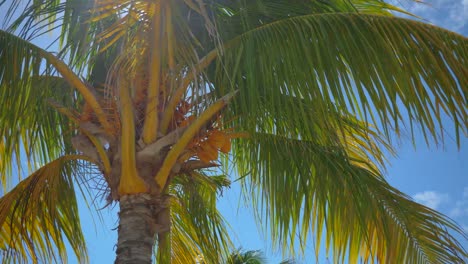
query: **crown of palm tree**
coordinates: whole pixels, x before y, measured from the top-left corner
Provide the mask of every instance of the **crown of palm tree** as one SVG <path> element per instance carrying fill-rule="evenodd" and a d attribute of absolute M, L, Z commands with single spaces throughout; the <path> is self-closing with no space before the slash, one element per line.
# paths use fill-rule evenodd
<path fill-rule="evenodd" d="M 402 263 L 463 263 L 468 254 L 453 234 L 466 236 L 458 225 L 440 213 L 418 204 L 388 184 L 384 179 L 385 153 L 392 153 L 390 138 L 405 128 L 422 130 L 427 141 L 438 143 L 443 132 L 442 117 L 447 114 L 453 122 L 457 143 L 467 131 L 468 43 L 465 37 L 434 26 L 393 16 L 406 11 L 379 0 L 335 0 L 331 1 L 275 0 L 164 0 L 146 1 L 100 0 L 32 1 L 20 12 L 21 1 L 11 0 L 6 17 L 9 26 L 0 32 L 0 175 L 4 194 L 0 200 L 0 247 L 6 262 L 39 261 L 65 261 L 67 257 L 64 239 L 68 240 L 80 262 L 88 261 L 76 204 L 75 189 L 88 190 L 90 176 L 96 181 L 110 202 L 119 202 L 121 206 L 117 263 L 138 263 L 139 259 L 126 259 L 127 237 L 146 230 L 127 230 L 131 219 L 150 225 L 148 238 L 141 240 L 150 255 L 156 242 L 158 263 L 191 263 L 200 256 L 210 264 L 225 258 L 231 244 L 222 217 L 216 209 L 216 196 L 231 183 L 226 175 L 215 175 L 231 162 L 241 178 L 245 194 L 269 229 L 273 244 L 286 252 L 297 253 L 311 234 L 330 248 L 336 261 Z M 59 47 L 56 53 L 33 44 L 34 38 L 50 31 L 58 36 Z M 23 178 L 25 160 L 33 174 Z"/>

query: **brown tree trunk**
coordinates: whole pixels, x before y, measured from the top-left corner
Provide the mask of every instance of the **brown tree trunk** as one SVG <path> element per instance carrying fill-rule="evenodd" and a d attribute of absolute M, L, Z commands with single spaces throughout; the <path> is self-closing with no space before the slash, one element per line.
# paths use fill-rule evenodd
<path fill-rule="evenodd" d="M 128 195 L 120 197 L 120 206 L 117 249 L 115 264 L 151 264 L 153 259 L 154 247 L 157 233 L 162 233 L 167 232 L 169 226 L 162 224 L 157 220 L 160 213 L 167 210 L 167 204 L 163 199 L 152 196 L 148 194 L 138 194 L 134 195 Z"/>

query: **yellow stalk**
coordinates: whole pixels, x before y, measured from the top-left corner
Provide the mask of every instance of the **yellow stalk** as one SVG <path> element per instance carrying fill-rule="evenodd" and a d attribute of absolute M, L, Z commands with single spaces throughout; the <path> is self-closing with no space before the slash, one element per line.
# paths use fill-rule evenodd
<path fill-rule="evenodd" d="M 99 157 L 103 163 L 105 175 L 109 175 L 111 171 L 111 167 L 110 162 L 108 158 L 102 145 L 101 145 L 99 140 L 93 135 L 87 131 L 83 129 L 84 130 L 81 130 L 90 140 L 96 148 L 98 153 Z M 49 103 L 59 112 L 63 114 L 69 118 L 74 122 L 78 124 L 79 120 L 69 109 L 65 107 L 60 105 L 52 100 L 49 100 Z"/>
<path fill-rule="evenodd" d="M 228 94 L 212 105 L 199 116 L 187 129 L 181 137 L 168 153 L 162 164 L 161 168 L 155 177 L 155 180 L 161 189 L 164 188 L 168 177 L 179 156 L 182 154 L 186 147 L 199 131 L 203 125 L 211 119 L 222 109 L 223 109 L 234 95 L 235 94 Z"/>
<path fill-rule="evenodd" d="M 149 77 L 148 98 L 148 102 L 146 108 L 142 139 L 144 143 L 149 144 L 153 142 L 157 139 L 158 123 L 158 112 L 159 98 L 160 86 L 161 64 L 161 2 L 162 0 L 155 3 L 155 11 L 153 17 L 153 28 L 152 32 L 153 36 L 153 44 L 151 53 Z"/>
<path fill-rule="evenodd" d="M 43 50 L 40 50 L 42 56 L 47 59 L 47 61 L 53 65 L 62 76 L 71 86 L 76 88 L 95 113 L 106 134 L 113 135 L 114 132 L 111 125 L 108 121 L 106 115 L 103 110 L 95 96 L 86 85 L 86 84 L 81 81 L 80 78 L 74 74 L 67 65 L 52 54 Z"/>
<path fill-rule="evenodd" d="M 160 130 L 162 134 L 166 134 L 171 120 L 173 117 L 174 112 L 182 96 L 186 91 L 188 87 L 195 77 L 197 73 L 198 73 L 210 65 L 213 60 L 217 57 L 217 50 L 213 50 L 200 60 L 200 61 L 195 67 L 195 73 L 192 71 L 188 73 L 186 77 L 182 81 L 181 86 L 175 91 L 170 100 L 166 108 L 160 124 Z"/>
<path fill-rule="evenodd" d="M 127 82 L 121 79 L 121 83 L 119 85 L 120 105 L 121 113 L 121 176 L 118 191 L 120 195 L 140 193 L 146 192 L 148 189 L 143 179 L 139 177 L 136 166 L 135 149 L 135 128 L 133 106 L 130 96 L 130 91 Z"/>
<path fill-rule="evenodd" d="M 171 6 L 169 1 L 165 2 L 166 27 L 167 35 L 168 55 L 168 62 L 171 76 L 172 74 L 173 76 L 175 69 L 174 46 L 175 44 L 174 33 L 173 29 L 172 14 Z"/>
<path fill-rule="evenodd" d="M 102 146 L 100 141 L 93 135 L 85 130 L 82 130 L 82 131 L 89 139 L 92 142 L 98 153 L 99 157 L 103 164 L 102 164 L 104 167 L 104 174 L 106 178 L 111 172 L 111 165 L 108 157 L 106 154 L 104 147 Z"/>

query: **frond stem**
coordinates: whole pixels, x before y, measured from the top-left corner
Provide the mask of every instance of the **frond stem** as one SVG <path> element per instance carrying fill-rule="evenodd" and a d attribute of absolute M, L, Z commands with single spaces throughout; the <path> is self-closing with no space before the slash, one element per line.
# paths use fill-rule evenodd
<path fill-rule="evenodd" d="M 80 78 L 62 61 L 52 54 L 48 52 L 37 47 L 40 53 L 48 62 L 52 64 L 63 77 L 73 87 L 75 87 L 82 96 L 86 103 L 88 103 L 91 108 L 95 113 L 100 123 L 103 127 L 106 134 L 113 136 L 113 130 L 111 125 L 108 121 L 106 115 L 94 94 Z"/>
<path fill-rule="evenodd" d="M 173 117 L 174 112 L 182 96 L 187 90 L 190 84 L 194 79 L 198 73 L 210 65 L 213 60 L 219 55 L 216 49 L 210 52 L 204 57 L 200 61 L 196 66 L 194 70 L 190 72 L 183 78 L 182 83 L 172 96 L 165 110 L 164 114 L 162 118 L 160 130 L 162 134 L 166 134 L 171 120 Z"/>
<path fill-rule="evenodd" d="M 235 94 L 236 92 L 228 94 L 209 107 L 190 125 L 177 142 L 168 153 L 161 166 L 161 168 L 156 175 L 155 179 L 160 188 L 164 189 L 169 175 L 178 158 L 185 148 L 200 130 L 204 124 L 210 120 L 214 116 L 222 110 L 229 102 Z"/>
<path fill-rule="evenodd" d="M 125 79 L 125 76 L 121 76 L 119 83 L 120 106 L 121 112 L 121 177 L 118 189 L 119 195 L 142 193 L 147 191 L 147 187 L 142 178 L 138 177 L 138 172 L 136 167 L 135 146 L 135 127 L 133 107 L 132 101 L 130 97 L 130 92 L 128 83 Z"/>
<path fill-rule="evenodd" d="M 162 0 L 155 2 L 155 10 L 152 23 L 153 28 L 152 33 L 152 39 L 153 37 L 150 64 L 149 72 L 148 101 L 146 108 L 142 139 L 145 144 L 149 144 L 155 141 L 157 137 L 159 119 L 158 115 L 159 99 L 160 88 L 161 60 L 162 53 L 161 52 L 161 19 L 162 21 L 161 10 Z"/>

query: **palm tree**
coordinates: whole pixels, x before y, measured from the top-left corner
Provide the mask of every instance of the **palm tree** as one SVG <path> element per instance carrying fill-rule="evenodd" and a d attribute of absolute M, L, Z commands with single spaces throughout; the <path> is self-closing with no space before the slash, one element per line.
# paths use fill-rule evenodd
<path fill-rule="evenodd" d="M 263 252 L 259 250 L 243 250 L 240 248 L 231 252 L 227 257 L 228 258 L 224 260 L 220 263 L 229 264 L 263 264 L 267 263 L 266 257 L 265 256 Z M 293 264 L 296 263 L 292 260 L 284 260 L 279 264 Z M 203 264 L 205 263 L 202 258 L 195 263 Z"/>
<path fill-rule="evenodd" d="M 285 252 L 299 250 L 311 234 L 319 241 L 323 235 L 336 260 L 395 263 L 463 263 L 468 253 L 454 235 L 466 236 L 457 224 L 440 213 L 418 204 L 388 184 L 383 177 L 385 162 L 384 153 L 392 152 L 390 138 L 405 128 L 422 130 L 428 142 L 439 142 L 443 130 L 441 119 L 446 114 L 452 119 L 458 142 L 467 129 L 468 43 L 465 37 L 434 26 L 393 16 L 404 11 L 380 0 L 301 1 L 297 0 L 158 0 L 151 1 L 107 0 L 21 1 L 0 1 L 6 11 L 4 28 L 0 33 L 0 171 L 3 193 L 0 203 L 0 248 L 4 262 L 66 262 L 66 239 L 80 262 L 88 262 L 77 209 L 76 192 L 98 187 L 109 202 L 120 206 L 116 263 L 150 263 L 154 257 L 158 263 L 191 263 L 201 255 L 207 263 L 219 263 L 230 244 L 223 219 L 216 209 L 216 195 L 229 185 L 228 176 L 216 174 L 234 167 L 241 179 L 245 193 L 270 231 L 271 241 Z M 34 38 L 47 33 L 58 34 L 56 51 L 34 45 Z"/>
<path fill-rule="evenodd" d="M 239 249 L 231 253 L 228 258 L 225 262 L 227 264 L 262 264 L 266 263 L 266 261 L 265 257 L 261 251 L 257 250 L 255 250 L 243 251 Z"/>
<path fill-rule="evenodd" d="M 267 263 L 266 259 L 263 252 L 259 250 L 246 250 L 238 249 L 234 251 L 233 251 L 223 263 L 228 264 L 263 264 Z M 281 264 L 291 264 L 295 263 L 294 261 L 290 260 L 285 260 L 280 263 Z"/>

